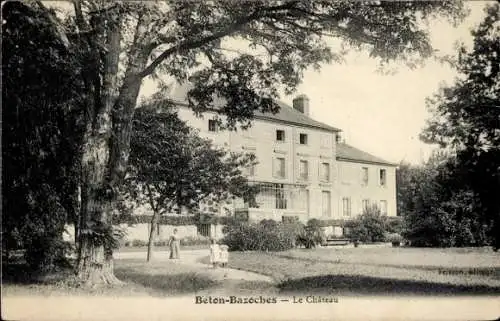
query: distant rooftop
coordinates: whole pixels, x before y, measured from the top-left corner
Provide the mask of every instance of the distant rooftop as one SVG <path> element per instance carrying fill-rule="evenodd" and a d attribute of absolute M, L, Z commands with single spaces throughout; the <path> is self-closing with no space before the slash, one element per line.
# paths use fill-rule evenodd
<path fill-rule="evenodd" d="M 389 162 L 356 148 L 345 143 L 337 143 L 336 159 L 338 160 L 345 161 L 365 163 L 386 165 L 393 166 L 397 166 L 397 164 Z"/>

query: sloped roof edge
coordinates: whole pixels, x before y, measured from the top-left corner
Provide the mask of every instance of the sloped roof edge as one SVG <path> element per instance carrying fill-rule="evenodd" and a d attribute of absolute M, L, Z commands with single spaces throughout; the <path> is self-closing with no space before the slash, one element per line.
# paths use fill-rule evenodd
<path fill-rule="evenodd" d="M 391 166 L 397 167 L 398 164 L 387 161 L 376 156 L 370 154 L 352 146 L 345 143 L 338 143 L 337 146 L 336 159 L 341 161 L 356 162 L 358 163 L 373 164 Z"/>
<path fill-rule="evenodd" d="M 280 107 L 280 111 L 276 114 L 268 113 L 264 113 L 257 111 L 253 114 L 255 119 L 268 120 L 268 121 L 284 123 L 294 125 L 313 128 L 320 129 L 332 132 L 341 132 L 342 130 L 323 123 L 315 120 L 306 115 L 303 114 L 292 107 L 278 100 L 277 103 Z M 185 107 L 189 107 L 188 102 L 177 99 L 164 99 L 171 104 L 177 105 Z M 213 112 L 218 112 L 214 108 Z M 147 102 L 142 105 L 148 105 Z"/>

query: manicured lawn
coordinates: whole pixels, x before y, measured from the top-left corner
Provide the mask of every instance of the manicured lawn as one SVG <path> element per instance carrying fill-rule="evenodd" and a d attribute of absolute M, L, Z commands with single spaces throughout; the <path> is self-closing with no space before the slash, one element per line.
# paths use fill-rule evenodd
<path fill-rule="evenodd" d="M 323 248 L 308 250 L 300 249 L 276 253 L 246 252 L 231 252 L 229 267 L 270 275 L 276 279 L 282 292 L 333 293 L 347 295 L 456 295 L 478 294 L 500 295 L 500 254 L 484 249 L 424 249 L 402 248 L 335 248 Z"/>
<path fill-rule="evenodd" d="M 277 281 L 274 285 L 267 282 L 235 279 L 227 279 L 221 276 L 225 273 L 223 269 L 213 270 L 204 265 L 176 263 L 169 260 L 160 260 L 147 263 L 142 259 L 130 259 L 124 258 L 115 260 L 115 272 L 117 277 L 127 283 L 122 286 L 87 288 L 76 288 L 63 279 L 64 273 L 43 279 L 28 280 L 29 272 L 22 270 L 22 266 L 4 266 L 2 278 L 4 295 L 41 295 L 45 296 L 72 295 L 164 297 L 181 295 L 230 293 L 235 294 L 275 294 L 288 295 L 297 293 L 318 294 L 332 294 L 346 296 L 375 295 L 500 295 L 500 254 L 486 249 L 424 249 L 402 248 L 361 248 L 321 248 L 309 250 L 299 249 L 279 253 L 247 252 L 230 252 L 229 267 L 269 275 Z M 197 262 L 208 263 L 207 257 L 201 257 Z"/>

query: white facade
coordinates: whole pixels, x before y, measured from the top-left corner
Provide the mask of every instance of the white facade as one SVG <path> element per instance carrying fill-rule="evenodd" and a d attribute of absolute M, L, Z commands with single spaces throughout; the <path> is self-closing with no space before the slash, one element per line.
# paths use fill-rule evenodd
<path fill-rule="evenodd" d="M 245 209 L 251 220 L 273 219 L 282 220 L 283 216 L 295 216 L 304 222 L 312 218 L 341 220 L 353 218 L 362 213 L 363 201 L 378 205 L 388 216 L 396 216 L 395 166 L 382 162 L 377 164 L 364 160 L 338 159 L 337 150 L 337 130 L 327 125 L 323 127 L 310 122 L 287 121 L 282 119 L 273 120 L 272 117 L 256 117 L 252 122 L 252 127 L 247 130 L 227 131 L 219 131 L 210 120 L 215 114 L 207 112 L 200 119 L 188 108 L 181 105 L 177 108 L 179 117 L 190 126 L 199 130 L 200 136 L 211 139 L 214 143 L 236 152 L 249 152 L 255 154 L 259 163 L 253 168 L 247 170 L 249 180 L 259 185 L 261 191 L 257 197 L 258 208 L 248 208 L 241 202 L 234 202 L 229 213 Z M 305 111 L 297 116 L 298 111 L 284 105 L 280 108 L 290 108 L 286 112 L 305 120 L 309 107 L 307 101 Z M 369 177 L 367 185 L 362 178 L 366 167 Z M 384 170 L 385 183 L 380 185 L 380 170 Z M 227 209 L 219 211 L 221 215 L 227 215 Z M 345 207 L 351 208 L 349 214 Z"/>

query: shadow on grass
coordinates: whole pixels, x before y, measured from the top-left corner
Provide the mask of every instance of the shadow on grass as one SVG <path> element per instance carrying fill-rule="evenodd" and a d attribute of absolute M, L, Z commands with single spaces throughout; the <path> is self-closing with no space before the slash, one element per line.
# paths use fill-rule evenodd
<path fill-rule="evenodd" d="M 321 276 L 309 277 L 293 280 L 285 281 L 279 284 L 280 292 L 285 293 L 331 293 L 346 294 L 390 296 L 395 295 L 443 295 L 447 296 L 460 295 L 496 295 L 500 294 L 500 287 L 496 286 L 476 285 L 456 285 L 421 281 L 403 280 L 387 278 L 381 278 L 365 276 L 345 275 L 325 275 Z"/>
<path fill-rule="evenodd" d="M 40 273 L 33 270 L 27 265 L 24 263 L 12 263 L 8 264 L 2 264 L 2 276 L 1 278 L 2 284 L 34 285 L 52 284 L 58 282 L 65 280 L 74 275 L 73 269 L 69 268 L 62 268 L 46 273 Z"/>
<path fill-rule="evenodd" d="M 151 290 L 153 294 L 167 295 L 179 295 L 191 293 L 220 286 L 220 283 L 211 279 L 207 276 L 192 272 L 188 272 L 172 274 L 151 274 L 143 273 L 132 268 L 115 268 L 115 274 L 120 280 L 137 284 Z"/>
<path fill-rule="evenodd" d="M 453 275 L 489 277 L 495 279 L 500 279 L 500 267 L 496 266 L 492 267 L 448 267 L 444 266 L 422 265 L 396 264 L 371 263 L 367 262 L 359 262 L 343 261 L 340 259 L 325 258 L 327 259 L 316 258 L 296 257 L 291 255 L 279 254 L 278 257 L 293 260 L 298 260 L 313 263 L 330 263 L 351 265 L 353 264 L 357 265 L 383 267 L 425 271 L 436 272 L 443 275 Z"/>

